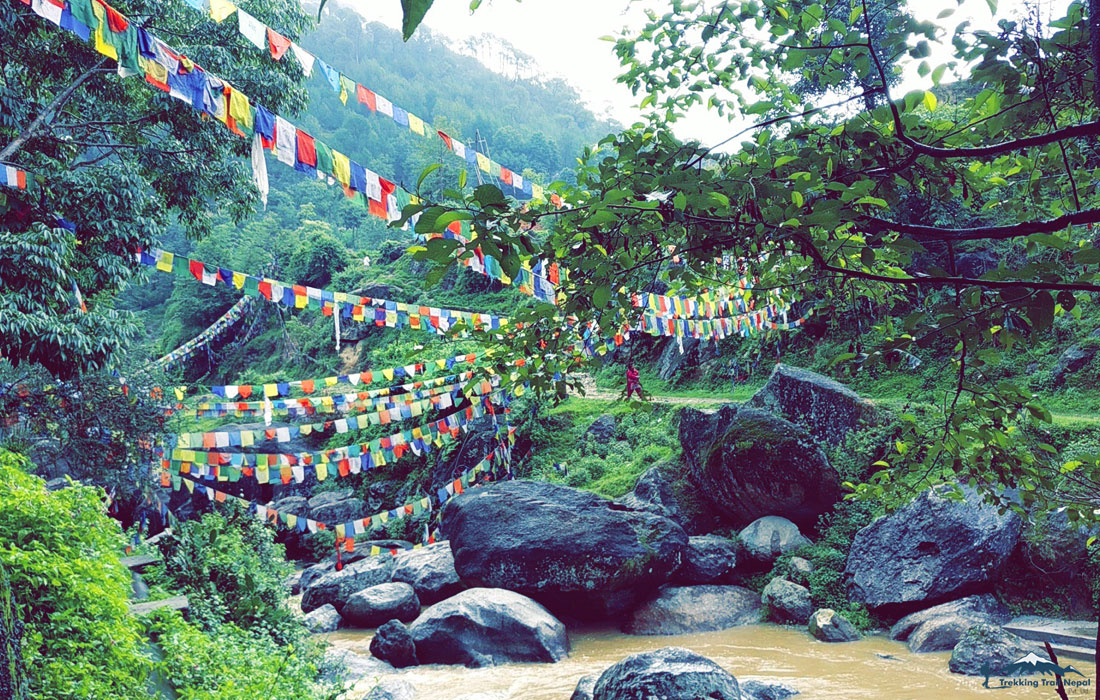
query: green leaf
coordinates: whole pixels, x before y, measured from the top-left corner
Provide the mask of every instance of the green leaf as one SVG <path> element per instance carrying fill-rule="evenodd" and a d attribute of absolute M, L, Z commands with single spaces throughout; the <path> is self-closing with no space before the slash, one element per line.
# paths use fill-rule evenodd
<path fill-rule="evenodd" d="M 617 221 L 618 217 L 612 212 L 605 209 L 600 209 L 585 219 L 580 225 L 581 228 L 601 226 L 612 222 Z"/>
<path fill-rule="evenodd" d="M 403 40 L 408 41 L 422 21 L 427 11 L 433 4 L 434 0 L 401 0 L 403 15 L 402 28 Z M 471 3 L 471 10 L 476 9 L 481 0 L 474 0 Z"/>
<path fill-rule="evenodd" d="M 467 181 L 467 172 L 465 169 L 459 172 L 458 179 L 458 185 L 460 189 L 465 188 Z"/>
<path fill-rule="evenodd" d="M 930 91 L 925 91 L 923 99 L 923 104 L 930 112 L 935 110 L 938 103 L 937 99 L 934 94 Z"/>
<path fill-rule="evenodd" d="M 931 78 L 934 84 L 938 86 L 947 68 L 946 64 L 941 64 L 932 70 Z"/>
<path fill-rule="evenodd" d="M 468 221 L 473 219 L 473 215 L 469 212 L 465 211 L 451 211 L 443 214 L 437 218 L 434 224 L 435 231 L 442 232 L 447 226 L 456 221 Z"/>
<path fill-rule="evenodd" d="M 594 308 L 599 309 L 605 308 L 610 300 L 611 292 L 610 288 L 607 286 L 602 286 L 597 288 L 596 288 L 592 295 L 592 300 Z"/>
<path fill-rule="evenodd" d="M 1095 264 L 1100 263 L 1100 249 L 1091 247 L 1078 250 L 1073 257 L 1075 263 L 1080 264 Z"/>
<path fill-rule="evenodd" d="M 423 183 L 431 173 L 441 168 L 442 168 L 442 163 L 434 163 L 425 168 L 420 175 L 417 182 L 417 190 L 419 191 Z"/>
<path fill-rule="evenodd" d="M 796 207 L 801 208 L 804 203 L 804 199 L 802 193 L 796 190 L 792 190 L 791 194 L 791 198 Z"/>

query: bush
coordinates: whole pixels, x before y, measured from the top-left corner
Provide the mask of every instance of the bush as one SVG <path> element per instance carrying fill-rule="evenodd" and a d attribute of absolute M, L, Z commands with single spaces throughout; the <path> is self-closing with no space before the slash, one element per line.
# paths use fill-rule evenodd
<path fill-rule="evenodd" d="M 316 232 L 301 241 L 289 261 L 290 275 L 300 284 L 321 287 L 327 286 L 333 275 L 343 270 L 348 264 L 348 253 L 344 245 L 330 234 L 323 232 Z"/>
<path fill-rule="evenodd" d="M 0 449 L 0 565 L 8 572 L 13 595 L 26 626 L 23 651 L 30 682 L 30 694 L 38 700 L 128 700 L 148 697 L 144 683 L 152 662 L 143 654 L 139 623 L 127 613 L 130 573 L 121 565 L 118 553 L 124 545 L 118 524 L 106 515 L 101 489 L 76 486 L 49 493 L 42 479 L 25 473 L 26 461 L 17 455 Z"/>
<path fill-rule="evenodd" d="M 150 582 L 162 584 L 189 595 L 191 619 L 199 621 L 209 630 L 221 623 L 231 622 L 251 630 L 262 630 L 281 643 L 293 642 L 300 637 L 302 629 L 285 603 L 287 593 L 285 581 L 293 569 L 285 560 L 283 547 L 275 543 L 273 531 L 238 504 L 225 504 L 227 515 L 207 513 L 200 520 L 184 522 L 173 533 L 159 542 L 164 564 L 150 571 Z"/>

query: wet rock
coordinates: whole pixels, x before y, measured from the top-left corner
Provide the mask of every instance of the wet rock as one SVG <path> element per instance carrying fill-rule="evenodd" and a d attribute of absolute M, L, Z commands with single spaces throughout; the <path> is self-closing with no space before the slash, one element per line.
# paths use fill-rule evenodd
<path fill-rule="evenodd" d="M 603 672 L 595 684 L 592 700 L 647 700 L 654 697 L 663 700 L 742 700 L 736 678 L 713 661 L 686 649 L 675 647 L 668 647 L 629 656 Z"/>
<path fill-rule="evenodd" d="M 471 588 L 426 609 L 408 628 L 415 641 L 417 659 L 422 663 L 461 664 L 474 667 L 516 662 L 556 662 L 568 656 L 568 641 L 564 625 L 534 600 L 514 592 L 502 589 Z"/>
<path fill-rule="evenodd" d="M 759 517 L 770 515 L 783 516 L 801 525 L 812 526 L 820 515 L 830 509 L 840 497 L 839 476 L 811 436 L 801 428 L 786 420 L 758 409 L 724 406 L 713 414 L 706 414 L 687 407 L 681 411 L 680 437 L 684 458 L 693 480 L 715 508 L 732 524 L 743 527 Z"/>
<path fill-rule="evenodd" d="M 785 518 L 776 516 L 766 516 L 757 519 L 740 531 L 738 537 L 746 553 L 757 562 L 768 564 L 772 563 L 782 555 L 810 544 L 810 540 L 802 535 L 797 525 Z"/>
<path fill-rule="evenodd" d="M 830 609 L 819 609 L 810 616 L 808 630 L 813 637 L 823 642 L 847 642 L 859 640 L 861 636 L 858 630 L 847 619 Z"/>
<path fill-rule="evenodd" d="M 883 612 L 902 613 L 989 588 L 1018 541 L 1021 526 L 1020 517 L 1010 512 L 1001 515 L 996 507 L 983 503 L 980 495 L 967 487 L 964 501 L 951 500 L 928 491 L 894 513 L 877 519 L 856 533 L 846 566 L 845 577 L 849 598 Z"/>
<path fill-rule="evenodd" d="M 689 536 L 688 544 L 681 553 L 681 565 L 674 574 L 673 581 L 686 585 L 717 583 L 728 583 L 733 579 L 738 556 L 738 546 L 734 541 L 715 535 Z"/>
<path fill-rule="evenodd" d="M 586 432 L 586 435 L 591 435 L 593 439 L 600 443 L 607 443 L 614 439 L 617 429 L 617 424 L 613 415 L 605 414 L 597 418 L 589 427 Z"/>
<path fill-rule="evenodd" d="M 341 617 L 338 611 L 330 604 L 326 604 L 306 614 L 303 619 L 308 630 L 313 633 L 326 633 L 335 631 L 341 626 Z"/>
<path fill-rule="evenodd" d="M 789 578 L 792 582 L 802 585 L 807 585 L 811 575 L 815 570 L 814 565 L 808 560 L 801 557 L 793 556 L 788 560 Z"/>
<path fill-rule="evenodd" d="M 681 527 L 667 518 L 627 509 L 589 492 L 540 482 L 508 481 L 471 490 L 449 502 L 443 513 L 442 530 L 449 540 L 459 576 L 467 585 L 502 588 L 529 595 L 556 611 L 575 618 L 597 618 L 621 613 L 666 581 L 680 563 L 680 555 L 688 540 Z"/>
<path fill-rule="evenodd" d="M 950 672 L 966 675 L 998 675 L 1001 670 L 1030 653 L 1039 651 L 1039 646 L 1008 632 L 998 625 L 979 623 L 970 628 L 954 648 L 949 663 Z"/>
<path fill-rule="evenodd" d="M 806 428 L 813 436 L 834 445 L 841 444 L 849 432 L 877 419 L 878 411 L 872 402 L 863 398 L 846 386 L 828 377 L 803 369 L 782 364 L 777 364 L 765 385 L 748 402 L 749 406 L 770 411 Z"/>
<path fill-rule="evenodd" d="M 800 692 L 782 683 L 751 680 L 740 682 L 741 700 L 785 700 L 798 694 Z"/>
<path fill-rule="evenodd" d="M 432 544 L 422 548 L 400 553 L 394 558 L 394 567 L 393 580 L 412 585 L 422 605 L 432 605 L 461 591 L 464 586 L 455 568 L 454 558 L 448 540 Z"/>
<path fill-rule="evenodd" d="M 593 694 L 598 676 L 594 674 L 582 676 L 569 700 L 593 700 Z"/>
<path fill-rule="evenodd" d="M 643 635 L 671 635 L 720 630 L 760 622 L 762 617 L 762 603 L 759 595 L 744 587 L 723 585 L 675 586 L 664 587 L 656 597 L 635 609 L 622 629 L 628 634 Z"/>
<path fill-rule="evenodd" d="M 415 688 L 408 682 L 398 678 L 384 678 L 361 699 L 364 700 L 415 700 L 416 696 Z"/>
<path fill-rule="evenodd" d="M 891 639 L 908 642 L 910 650 L 916 652 L 943 651 L 952 649 L 971 626 L 978 623 L 1003 624 L 1011 618 L 1011 612 L 990 594 L 984 594 L 959 599 L 908 615 L 897 622 L 890 630 Z"/>
<path fill-rule="evenodd" d="M 799 624 L 807 624 L 813 610 L 810 592 L 807 588 L 782 578 L 774 577 L 763 589 L 761 598 L 764 605 L 768 606 L 770 619 L 779 622 L 789 622 Z"/>
<path fill-rule="evenodd" d="M 407 627 L 398 620 L 390 620 L 379 627 L 372 638 L 369 648 L 372 655 L 398 668 L 404 668 L 417 665 L 419 662 L 416 655 L 415 642 Z"/>
<path fill-rule="evenodd" d="M 338 682 L 355 683 L 367 678 L 376 678 L 380 676 L 395 673 L 394 667 L 384 661 L 337 647 L 331 647 L 325 652 L 323 661 L 327 671 L 322 675 L 322 680 L 333 683 Z"/>
<path fill-rule="evenodd" d="M 303 612 L 310 612 L 326 604 L 332 604 L 339 612 L 352 595 L 368 587 L 389 582 L 392 576 L 393 564 L 391 557 L 372 557 L 349 564 L 340 571 L 330 571 L 304 585 L 301 605 Z"/>
<path fill-rule="evenodd" d="M 340 613 L 350 627 L 373 628 L 393 619 L 403 622 L 410 622 L 418 616 L 420 611 L 420 603 L 412 586 L 406 583 L 392 582 L 375 585 L 360 591 L 350 596 Z"/>

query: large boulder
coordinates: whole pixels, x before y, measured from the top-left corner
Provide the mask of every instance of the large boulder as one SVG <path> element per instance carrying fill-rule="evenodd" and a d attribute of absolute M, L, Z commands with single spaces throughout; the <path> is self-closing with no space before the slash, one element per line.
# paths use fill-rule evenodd
<path fill-rule="evenodd" d="M 565 626 L 534 600 L 509 590 L 484 588 L 471 588 L 428 608 L 408 627 L 415 642 L 417 657 L 421 663 L 462 664 L 468 666 L 484 666 L 515 662 L 556 662 L 568 656 L 568 642 Z"/>
<path fill-rule="evenodd" d="M 687 479 L 681 466 L 664 463 L 649 468 L 638 478 L 634 490 L 620 498 L 616 502 L 633 509 L 646 511 L 667 517 L 680 524 L 689 535 L 699 535 L 713 531 L 719 524 L 719 518 L 713 506 L 699 494 L 699 489 Z"/>
<path fill-rule="evenodd" d="M 803 526 L 812 526 L 820 515 L 830 509 L 840 497 L 839 476 L 809 433 L 785 419 L 757 409 L 724 406 L 713 414 L 706 414 L 687 407 L 681 412 L 680 437 L 684 458 L 692 478 L 715 507 L 734 525 L 743 526 L 762 516 L 781 515 Z"/>
<path fill-rule="evenodd" d="M 457 593 L 465 588 L 455 568 L 454 559 L 449 541 L 442 541 L 421 548 L 399 553 L 394 560 L 394 570 L 392 580 L 412 585 L 422 605 L 431 605 Z"/>
<path fill-rule="evenodd" d="M 1069 375 L 1081 371 L 1090 365 L 1100 350 L 1100 343 L 1096 339 L 1100 338 L 1100 329 L 1095 329 L 1086 340 L 1081 343 L 1072 345 L 1061 354 L 1052 369 L 1052 377 L 1055 386 L 1059 386 L 1065 382 Z"/>
<path fill-rule="evenodd" d="M 845 618 L 831 609 L 818 609 L 810 616 L 808 624 L 808 631 L 815 638 L 821 641 L 833 643 L 854 641 L 859 640 L 861 636 L 858 630 Z"/>
<path fill-rule="evenodd" d="M 311 509 L 311 517 L 321 522 L 334 523 L 344 523 L 364 518 L 368 513 L 369 509 L 366 503 L 361 499 L 352 497 L 327 503 Z"/>
<path fill-rule="evenodd" d="M 762 618 L 762 606 L 760 596 L 751 590 L 737 586 L 711 585 L 664 587 L 656 597 L 635 609 L 623 627 L 625 633 L 639 635 L 672 635 L 721 630 L 760 622 Z"/>
<path fill-rule="evenodd" d="M 390 677 L 381 679 L 377 683 L 361 700 L 415 700 L 416 696 L 415 688 L 409 683 L 403 679 Z"/>
<path fill-rule="evenodd" d="M 580 678 L 569 700 L 593 700 L 593 694 L 598 676 L 591 673 Z"/>
<path fill-rule="evenodd" d="M 1038 644 L 1023 639 L 997 625 L 980 623 L 971 627 L 963 636 L 953 649 L 949 663 L 950 672 L 966 675 L 998 675 L 1010 665 L 1031 653 L 1039 652 L 1040 648 Z"/>
<path fill-rule="evenodd" d="M 443 512 L 442 529 L 451 544 L 457 572 L 467 585 L 509 589 L 531 596 L 556 611 L 578 618 L 597 618 L 621 613 L 666 581 L 680 563 L 680 554 L 688 540 L 682 528 L 667 518 L 627 509 L 592 493 L 541 482 L 509 481 L 479 488 L 452 499 Z"/>
<path fill-rule="evenodd" d="M 735 570 L 738 558 L 738 548 L 737 543 L 729 539 L 715 535 L 689 536 L 688 543 L 681 555 L 681 567 L 674 572 L 673 580 L 677 583 L 690 585 L 731 582 L 735 575 Z"/>
<path fill-rule="evenodd" d="M 596 682 L 592 697 L 596 700 L 742 700 L 736 678 L 713 661 L 686 649 L 675 647 L 667 647 L 658 650 L 631 655 L 605 670 Z"/>
<path fill-rule="evenodd" d="M 308 613 L 304 617 L 304 623 L 308 630 L 313 633 L 323 633 L 334 632 L 340 627 L 342 619 L 335 607 L 330 604 L 326 604 Z"/>
<path fill-rule="evenodd" d="M 996 507 L 985 503 L 974 490 L 967 488 L 963 501 L 946 498 L 931 490 L 923 493 L 906 506 L 889 515 L 878 518 L 855 535 L 846 565 L 845 576 L 849 598 L 881 612 L 902 614 L 946 600 L 989 589 L 1018 540 L 1021 526 L 1020 517 L 1010 512 L 1001 515 Z"/>
<path fill-rule="evenodd" d="M 614 438 L 617 430 L 617 423 L 613 415 L 609 414 L 603 414 L 596 419 L 589 427 L 586 431 L 586 435 L 590 435 L 596 442 L 603 443 L 608 443 Z"/>
<path fill-rule="evenodd" d="M 404 622 L 410 622 L 418 616 L 420 611 L 420 603 L 412 586 L 406 583 L 393 582 L 379 584 L 362 590 L 350 596 L 340 613 L 349 626 L 363 628 L 375 628 L 390 620 L 394 619 Z"/>
<path fill-rule="evenodd" d="M 659 378 L 667 381 L 676 375 L 680 369 L 686 365 L 698 365 L 698 351 L 701 341 L 691 337 L 684 337 L 679 341 L 675 338 L 668 338 L 657 360 L 655 368 Z"/>
<path fill-rule="evenodd" d="M 813 610 L 811 596 L 808 589 L 785 579 L 776 576 L 764 587 L 761 597 L 762 603 L 768 607 L 769 616 L 773 621 L 800 624 L 807 624 Z"/>
<path fill-rule="evenodd" d="M 968 597 L 946 603 L 911 614 L 898 621 L 890 630 L 891 639 L 907 642 L 912 652 L 944 651 L 953 649 L 970 627 L 978 623 L 1003 624 L 1011 618 L 1011 611 L 990 594 L 982 594 Z"/>
<path fill-rule="evenodd" d="M 771 564 L 782 555 L 796 550 L 811 543 L 809 539 L 802 535 L 797 525 L 785 518 L 777 516 L 765 516 L 755 520 L 740 531 L 738 537 L 746 553 L 758 563 Z"/>
<path fill-rule="evenodd" d="M 393 569 L 392 557 L 371 557 L 353 563 L 345 567 L 340 571 L 331 571 L 320 576 L 303 585 L 303 591 L 301 605 L 303 612 L 310 612 L 326 604 L 331 604 L 340 612 L 352 595 L 366 588 L 391 581 Z"/>
<path fill-rule="evenodd" d="M 417 665 L 419 661 L 416 655 L 415 642 L 407 627 L 398 620 L 390 620 L 379 627 L 372 638 L 369 647 L 371 654 L 375 657 L 389 663 L 397 668 L 404 668 Z"/>
<path fill-rule="evenodd" d="M 740 687 L 742 700 L 785 700 L 798 694 L 800 692 L 782 683 L 748 680 L 741 683 Z"/>
<path fill-rule="evenodd" d="M 377 678 L 382 675 L 395 673 L 395 669 L 389 664 L 379 659 L 338 647 L 330 647 L 324 652 L 323 667 L 327 670 L 321 675 L 321 680 L 331 683 L 341 683 L 345 682 L 353 684 L 368 678 Z"/>
<path fill-rule="evenodd" d="M 748 402 L 750 406 L 772 412 L 806 428 L 814 437 L 834 445 L 842 444 L 848 433 L 861 425 L 874 422 L 877 418 L 878 411 L 872 402 L 861 397 L 848 387 L 828 377 L 803 369 L 777 363 L 767 382 Z"/>

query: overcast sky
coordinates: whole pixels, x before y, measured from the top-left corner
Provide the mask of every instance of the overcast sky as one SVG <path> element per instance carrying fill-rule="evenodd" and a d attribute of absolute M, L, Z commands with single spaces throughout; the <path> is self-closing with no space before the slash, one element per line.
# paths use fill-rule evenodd
<path fill-rule="evenodd" d="M 611 43 L 601 40 L 601 36 L 617 34 L 624 27 L 638 28 L 645 22 L 641 11 L 646 5 L 665 10 L 669 3 L 658 0 L 525 0 L 485 0 L 480 9 L 471 14 L 468 0 L 436 0 L 424 23 L 433 31 L 458 41 L 483 33 L 495 34 L 536 59 L 544 74 L 561 77 L 575 86 L 595 113 L 608 115 L 625 124 L 633 122 L 639 114 L 637 104 L 643 96 L 635 97 L 614 79 L 621 71 Z M 957 8 L 953 16 L 936 22 L 945 28 L 944 38 L 950 40 L 950 33 L 958 22 L 968 18 L 975 27 L 992 27 L 991 12 L 985 0 L 968 0 L 961 5 L 955 0 L 910 0 L 910 8 L 920 20 L 934 20 L 945 8 Z M 677 135 L 683 138 L 696 138 L 709 145 L 723 140 L 745 123 L 738 118 L 733 124 L 701 108 L 676 127 Z M 400 0 L 340 0 L 341 4 L 350 5 L 366 18 L 400 27 Z M 917 76 L 914 62 L 904 77 L 900 94 L 915 89 L 931 89 L 931 84 Z M 949 44 L 935 47 L 929 62 L 934 66 L 950 58 Z M 1064 8 L 1069 0 L 1040 0 L 1045 18 L 1049 19 L 1052 7 Z M 1024 0 L 1000 0 L 1001 12 L 1019 12 Z M 496 69 L 492 56 L 480 56 L 489 68 Z M 951 80 L 950 72 L 943 80 Z"/>

